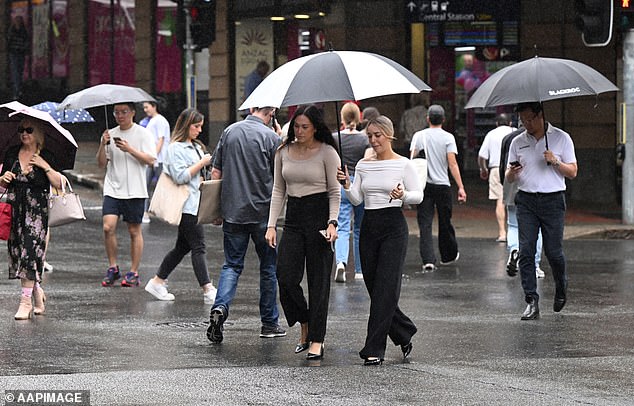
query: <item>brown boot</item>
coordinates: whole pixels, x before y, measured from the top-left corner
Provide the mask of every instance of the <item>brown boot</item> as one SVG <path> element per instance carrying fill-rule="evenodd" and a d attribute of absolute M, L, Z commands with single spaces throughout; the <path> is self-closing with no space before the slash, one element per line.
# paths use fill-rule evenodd
<path fill-rule="evenodd" d="M 20 305 L 17 312 L 14 316 L 15 320 L 26 320 L 31 318 L 32 310 L 33 306 L 32 305 L 32 298 L 21 295 L 20 301 Z"/>
<path fill-rule="evenodd" d="M 45 313 L 45 309 L 46 295 L 41 287 L 35 287 L 33 290 L 33 296 L 34 302 L 33 311 L 35 315 L 42 315 Z"/>

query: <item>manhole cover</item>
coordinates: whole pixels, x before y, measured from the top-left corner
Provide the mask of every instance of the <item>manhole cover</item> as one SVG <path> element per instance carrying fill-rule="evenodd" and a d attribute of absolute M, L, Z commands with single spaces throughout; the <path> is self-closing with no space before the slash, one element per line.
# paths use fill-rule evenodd
<path fill-rule="evenodd" d="M 210 322 L 206 321 L 199 321 L 197 322 L 167 322 L 157 323 L 157 326 L 162 327 L 167 327 L 181 329 L 197 329 L 206 328 Z M 232 323 L 225 322 L 224 325 L 229 325 Z"/>

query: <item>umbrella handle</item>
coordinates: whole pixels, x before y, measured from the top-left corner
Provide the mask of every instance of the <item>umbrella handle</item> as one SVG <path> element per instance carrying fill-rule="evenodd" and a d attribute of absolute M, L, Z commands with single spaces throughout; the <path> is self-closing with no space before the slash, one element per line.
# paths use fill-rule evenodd
<path fill-rule="evenodd" d="M 339 153 L 341 161 L 341 168 L 343 171 L 344 167 L 342 148 L 342 143 L 340 130 L 341 128 L 340 115 L 338 107 L 338 103 L 339 102 L 335 101 L 335 106 L 337 121 L 337 129 Z M 340 180 L 339 183 L 343 185 L 345 185 L 345 180 Z"/>

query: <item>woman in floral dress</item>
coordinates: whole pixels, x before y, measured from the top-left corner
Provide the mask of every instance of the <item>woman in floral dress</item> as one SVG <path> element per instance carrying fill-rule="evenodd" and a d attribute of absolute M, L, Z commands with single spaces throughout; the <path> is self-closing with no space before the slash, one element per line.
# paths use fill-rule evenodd
<path fill-rule="evenodd" d="M 7 149 L 0 178 L 0 186 L 8 188 L 7 200 L 12 206 L 12 224 L 8 243 L 9 279 L 21 279 L 22 294 L 19 308 L 15 316 L 16 320 L 30 319 L 32 313 L 38 315 L 44 313 L 46 296 L 40 285 L 43 268 L 48 222 L 48 197 L 50 185 L 60 185 L 62 175 L 54 169 L 56 165 L 53 155 L 44 146 L 44 132 L 37 119 L 24 118 L 18 127 L 18 135 L 21 141 L 20 145 Z"/>

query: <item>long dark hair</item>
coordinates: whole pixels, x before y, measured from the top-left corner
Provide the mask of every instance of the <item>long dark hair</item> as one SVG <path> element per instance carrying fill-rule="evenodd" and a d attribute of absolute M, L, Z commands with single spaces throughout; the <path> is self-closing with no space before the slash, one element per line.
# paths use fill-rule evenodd
<path fill-rule="evenodd" d="M 204 115 L 193 108 L 188 108 L 181 112 L 177 120 L 173 131 L 172 132 L 170 142 L 186 142 L 189 136 L 189 129 L 191 125 L 199 123 L 204 120 Z M 206 152 L 207 150 L 204 144 L 196 138 L 192 142 L 200 146 Z"/>
<path fill-rule="evenodd" d="M 325 123 L 322 112 L 316 105 L 307 105 L 305 106 L 300 106 L 294 114 L 289 124 L 288 135 L 281 147 L 288 145 L 295 140 L 294 125 L 297 117 L 303 115 L 307 117 L 316 130 L 314 137 L 317 140 L 332 146 L 336 151 L 337 147 L 331 132 Z"/>

